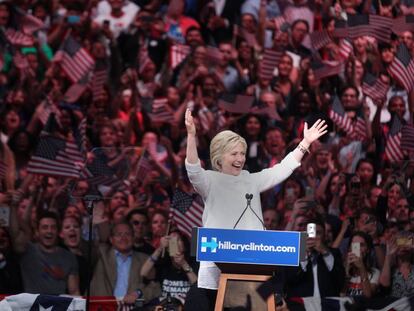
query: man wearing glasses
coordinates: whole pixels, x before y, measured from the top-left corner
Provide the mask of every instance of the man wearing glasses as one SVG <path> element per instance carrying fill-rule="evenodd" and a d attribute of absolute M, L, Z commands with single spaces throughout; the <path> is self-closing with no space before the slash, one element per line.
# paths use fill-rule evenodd
<path fill-rule="evenodd" d="M 137 209 L 133 209 L 127 216 L 127 222 L 133 227 L 134 241 L 133 250 L 135 251 L 144 253 L 150 256 L 155 250 L 150 243 L 146 240 L 147 234 L 148 217 L 144 211 Z"/>

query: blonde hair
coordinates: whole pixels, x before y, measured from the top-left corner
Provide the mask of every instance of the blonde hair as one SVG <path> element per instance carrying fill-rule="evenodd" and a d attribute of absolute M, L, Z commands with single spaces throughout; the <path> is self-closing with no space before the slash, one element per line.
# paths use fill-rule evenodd
<path fill-rule="evenodd" d="M 229 130 L 224 130 L 226 131 L 219 132 L 212 140 L 210 144 L 210 159 L 213 170 L 220 171 L 221 167 L 221 159 L 223 154 L 233 149 L 237 144 L 241 143 L 246 152 L 247 149 L 247 144 L 245 139 L 238 134 L 234 132 Z"/>

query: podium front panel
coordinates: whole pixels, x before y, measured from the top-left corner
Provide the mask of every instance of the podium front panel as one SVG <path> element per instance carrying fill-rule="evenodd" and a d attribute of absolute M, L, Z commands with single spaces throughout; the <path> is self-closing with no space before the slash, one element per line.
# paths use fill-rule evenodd
<path fill-rule="evenodd" d="M 196 257 L 197 261 L 210 261 L 218 263 L 229 263 L 242 264 L 265 265 L 298 266 L 301 258 L 301 232 L 282 231 L 244 230 L 221 229 L 205 228 L 199 228 L 196 231 Z"/>

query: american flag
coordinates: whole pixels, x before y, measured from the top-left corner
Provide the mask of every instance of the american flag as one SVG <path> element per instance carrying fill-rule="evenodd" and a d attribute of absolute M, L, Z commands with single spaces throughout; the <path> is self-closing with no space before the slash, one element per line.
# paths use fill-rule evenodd
<path fill-rule="evenodd" d="M 75 103 L 83 94 L 88 88 L 89 84 L 89 75 L 82 77 L 78 82 L 74 83 L 70 86 L 68 88 L 63 96 L 63 100 L 68 103 Z"/>
<path fill-rule="evenodd" d="M 401 134 L 401 148 L 404 150 L 410 151 L 414 151 L 414 127 L 411 123 L 411 125 L 406 125 L 402 127 Z"/>
<path fill-rule="evenodd" d="M 34 44 L 34 38 L 30 35 L 28 35 L 20 31 L 10 28 L 9 28 L 5 31 L 5 35 L 7 39 L 12 45 L 25 46 L 33 46 Z"/>
<path fill-rule="evenodd" d="M 279 16 L 273 19 L 273 20 L 275 27 L 277 31 L 280 31 L 283 25 L 288 24 L 288 23 L 285 18 L 284 16 Z"/>
<path fill-rule="evenodd" d="M 210 124 L 211 124 L 210 120 L 208 116 L 209 112 L 209 110 L 205 111 L 203 111 L 200 109 L 199 108 L 197 116 L 200 122 L 201 128 L 206 132 L 210 130 L 211 129 Z"/>
<path fill-rule="evenodd" d="M 21 9 L 17 7 L 13 7 L 12 14 L 12 23 L 16 28 L 16 29 L 21 31 L 26 34 L 31 35 L 35 32 L 45 27 L 44 23 L 41 20 L 30 14 L 28 14 Z"/>
<path fill-rule="evenodd" d="M 6 163 L 1 159 L 0 160 L 0 179 L 3 179 L 6 175 L 8 167 Z"/>
<path fill-rule="evenodd" d="M 329 116 L 331 119 L 339 128 L 348 133 L 353 132 L 352 120 L 348 117 L 339 99 L 336 95 L 333 101 L 331 109 L 329 111 Z"/>
<path fill-rule="evenodd" d="M 328 77 L 337 75 L 343 72 L 344 70 L 344 66 L 343 62 L 335 61 L 322 61 L 316 60 L 311 63 L 311 67 L 315 76 L 316 77 L 314 78 L 319 80 Z"/>
<path fill-rule="evenodd" d="M 93 101 L 101 100 L 104 95 L 104 85 L 106 84 L 108 77 L 108 65 L 106 61 L 107 60 L 100 60 L 96 61 L 95 67 L 90 83 L 90 85 L 92 93 Z"/>
<path fill-rule="evenodd" d="M 37 116 L 40 122 L 44 125 L 46 125 L 52 113 L 54 114 L 54 118 L 59 125 L 60 121 L 60 118 L 61 112 L 57 106 L 55 104 L 49 97 L 47 95 L 45 99 L 36 109 Z"/>
<path fill-rule="evenodd" d="M 338 97 L 336 96 L 333 101 L 332 106 L 329 112 L 329 116 L 336 126 L 345 132 L 347 136 L 353 140 L 357 140 L 361 141 L 366 139 L 367 135 L 366 128 L 366 122 L 361 116 L 357 116 L 354 122 L 346 113 Z"/>
<path fill-rule="evenodd" d="M 247 113 L 249 112 L 252 106 L 254 101 L 254 97 L 253 96 L 243 95 L 238 95 L 229 93 L 225 93 L 220 95 L 220 97 L 218 101 L 218 106 L 222 109 L 231 113 L 241 113 L 239 114 Z"/>
<path fill-rule="evenodd" d="M 109 160 L 105 154 L 105 148 L 96 148 L 91 151 L 92 156 L 90 161 L 88 160 L 84 169 L 82 172 L 81 177 L 88 182 L 91 188 L 91 192 L 95 192 L 95 194 L 98 190 L 101 194 L 106 195 L 100 191 L 100 186 L 105 186 L 106 188 L 117 189 L 121 190 L 125 189 L 126 185 L 124 181 L 127 177 L 129 173 L 129 163 L 126 163 L 126 161 L 121 161 L 114 165 L 108 164 Z M 82 151 L 82 156 L 85 156 L 85 151 L 81 149 Z M 81 127 L 82 123 L 78 126 Z"/>
<path fill-rule="evenodd" d="M 191 238 L 192 228 L 202 226 L 202 219 L 203 211 L 204 207 L 200 196 L 195 194 L 193 195 L 186 192 L 177 188 L 174 192 L 172 203 L 170 211 L 170 217 L 176 224 L 179 230 Z"/>
<path fill-rule="evenodd" d="M 400 34 L 406 31 L 414 31 L 414 15 L 403 15 L 405 16 L 400 16 L 394 19 L 394 22 L 392 27 L 392 31 L 397 34 Z"/>
<path fill-rule="evenodd" d="M 145 149 L 144 149 L 137 165 L 136 172 L 136 180 L 143 182 L 146 176 L 153 170 L 153 166 L 151 163 L 149 158 L 150 156 L 147 150 Z"/>
<path fill-rule="evenodd" d="M 360 14 L 358 15 L 348 15 L 348 34 L 351 39 L 355 39 L 362 36 L 372 36 L 381 41 L 389 42 L 392 30 L 391 28 L 394 21 L 390 18 L 377 15 L 370 15 Z"/>
<path fill-rule="evenodd" d="M 373 99 L 383 99 L 385 98 L 389 88 L 387 84 L 382 81 L 380 77 L 376 77 L 373 75 L 369 73 L 365 74 L 365 75 L 363 79 L 362 88 L 362 92 Z"/>
<path fill-rule="evenodd" d="M 347 60 L 352 53 L 353 55 L 353 44 L 347 39 L 341 39 L 339 43 L 339 55 L 345 60 Z"/>
<path fill-rule="evenodd" d="M 12 308 L 15 310 L 40 310 L 44 309 L 64 311 L 77 310 L 85 309 L 85 299 L 81 298 L 77 298 L 57 296 L 41 294 L 27 294 L 23 295 L 16 295 L 5 297 L 3 303 L 2 301 L 2 306 L 7 306 L 1 308 L 4 310 L 6 309 L 9 310 Z M 91 303 L 91 310 L 95 308 L 99 308 L 102 306 L 96 302 L 95 305 Z M 107 310 L 116 310 L 114 309 L 104 309 Z"/>
<path fill-rule="evenodd" d="M 376 15 L 369 15 L 369 20 L 370 26 L 372 30 L 372 36 L 376 38 L 377 40 L 385 42 L 389 42 L 391 40 L 391 36 L 393 23 L 394 22 L 392 18 L 384 16 Z"/>
<path fill-rule="evenodd" d="M 335 27 L 333 33 L 333 37 L 338 38 L 344 38 L 348 37 L 348 29 L 347 22 L 344 20 L 335 20 Z"/>
<path fill-rule="evenodd" d="M 84 165 L 84 158 L 76 143 L 52 136 L 48 133 L 43 132 L 40 137 L 37 147 L 28 164 L 28 173 L 50 176 L 67 177 L 74 178 L 79 178 Z"/>
<path fill-rule="evenodd" d="M 275 69 L 279 63 L 281 59 L 285 52 L 281 50 L 277 50 L 265 49 L 260 64 L 260 74 L 263 79 L 270 79 L 273 77 L 273 73 Z"/>
<path fill-rule="evenodd" d="M 321 30 L 323 31 L 315 31 L 310 34 L 310 38 L 312 45 L 315 50 L 318 50 L 332 42 L 332 40 L 327 31 L 325 30 Z"/>
<path fill-rule="evenodd" d="M 91 55 L 73 38 L 69 35 L 64 41 L 54 57 L 54 61 L 60 62 L 62 68 L 67 75 L 71 80 L 74 83 L 78 82 L 92 71 L 95 65 L 95 62 Z"/>
<path fill-rule="evenodd" d="M 169 123 L 175 122 L 174 121 L 174 112 L 170 106 L 168 104 L 168 99 L 166 98 L 158 98 L 156 99 L 150 100 L 150 106 L 151 104 L 150 110 L 148 114 L 152 122 Z"/>
<path fill-rule="evenodd" d="M 170 47 L 170 65 L 172 69 L 176 68 L 190 53 L 191 52 L 191 48 L 189 46 L 181 44 L 175 44 Z"/>
<path fill-rule="evenodd" d="M 249 113 L 259 115 L 261 115 L 271 119 L 272 120 L 282 121 L 282 120 L 279 114 L 275 108 L 270 107 L 265 104 L 264 105 L 256 106 L 252 108 L 251 108 Z"/>
<path fill-rule="evenodd" d="M 87 118 L 85 117 L 79 122 L 75 137 L 79 147 L 79 149 L 83 155 L 86 162 L 86 158 L 88 149 L 87 129 Z"/>
<path fill-rule="evenodd" d="M 391 126 L 389 130 L 388 136 L 386 140 L 385 153 L 387 159 L 391 162 L 397 162 L 403 160 L 404 156 L 403 152 L 401 148 L 401 138 L 402 134 L 401 133 L 402 125 L 401 121 L 397 115 L 393 115 L 391 122 Z"/>
<path fill-rule="evenodd" d="M 94 176 L 87 175 L 86 179 L 84 174 L 81 179 L 88 182 L 90 189 L 88 194 L 100 194 L 107 198 L 111 198 L 106 194 L 112 194 L 114 190 L 119 191 L 125 190 L 127 186 L 124 180 L 119 178 L 115 175 L 99 175 Z M 83 172 L 87 172 L 86 168 Z"/>
<path fill-rule="evenodd" d="M 407 91 L 411 91 L 414 86 L 414 62 L 411 57 L 410 52 L 406 46 L 406 45 L 402 43 L 398 46 L 397 52 L 392 63 L 389 65 L 388 69 L 391 74 L 394 78 L 400 82 Z"/>
<path fill-rule="evenodd" d="M 351 139 L 361 141 L 365 140 L 367 137 L 367 129 L 366 122 L 363 117 L 359 116 L 357 116 L 355 121 L 353 123 L 352 131 L 346 134 L 351 138 Z"/>

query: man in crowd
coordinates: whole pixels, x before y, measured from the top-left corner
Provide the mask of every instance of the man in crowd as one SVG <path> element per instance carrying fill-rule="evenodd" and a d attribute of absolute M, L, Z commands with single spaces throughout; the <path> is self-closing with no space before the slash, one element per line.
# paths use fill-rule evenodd
<path fill-rule="evenodd" d="M 91 294 L 98 296 L 114 296 L 122 300 L 126 303 L 134 303 L 137 298 L 143 298 L 148 301 L 160 295 L 160 291 L 159 284 L 152 282 L 146 285 L 140 275 L 141 268 L 148 256 L 144 254 L 133 251 L 133 230 L 129 224 L 123 222 L 114 225 L 111 231 L 110 240 L 110 245 L 101 245 L 99 251 L 100 256 L 94 272 L 91 284 Z"/>
<path fill-rule="evenodd" d="M 146 241 L 146 237 L 148 225 L 148 217 L 144 211 L 138 209 L 134 209 L 127 215 L 126 219 L 133 229 L 134 237 L 133 250 L 139 252 L 146 253 L 144 254 L 150 255 L 154 252 L 154 248 Z"/>
<path fill-rule="evenodd" d="M 316 238 L 308 237 L 306 241 L 306 257 L 304 261 L 301 261 L 299 267 L 284 267 L 284 275 L 281 279 L 282 284 L 284 284 L 284 289 L 288 297 L 320 297 L 339 296 L 341 290 L 345 280 L 345 271 L 339 250 L 327 247 L 325 240 L 325 226 L 324 222 L 316 220 L 310 222 L 316 223 Z"/>
<path fill-rule="evenodd" d="M 17 220 L 17 211 L 14 206 L 11 210 L 11 234 L 14 248 L 17 253 L 21 255 L 21 259 L 20 263 L 22 275 L 24 291 L 28 293 L 35 293 L 57 295 L 64 293 L 72 295 L 80 295 L 79 288 L 79 281 L 77 261 L 74 255 L 68 251 L 58 246 L 59 219 L 55 213 L 46 211 L 41 213 L 38 217 L 35 235 L 37 242 L 31 242 L 31 233 L 28 224 L 22 223 Z"/>

